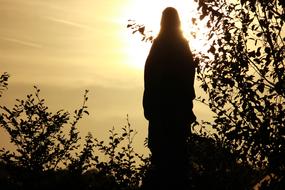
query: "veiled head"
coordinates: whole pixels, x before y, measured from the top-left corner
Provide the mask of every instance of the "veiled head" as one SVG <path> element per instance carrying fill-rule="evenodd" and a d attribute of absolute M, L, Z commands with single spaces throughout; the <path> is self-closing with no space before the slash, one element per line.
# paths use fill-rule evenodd
<path fill-rule="evenodd" d="M 172 7 L 168 7 L 163 11 L 161 21 L 161 28 L 160 33 L 180 33 L 181 31 L 180 26 L 181 28 L 181 24 L 180 19 L 178 13 L 176 9 Z"/>

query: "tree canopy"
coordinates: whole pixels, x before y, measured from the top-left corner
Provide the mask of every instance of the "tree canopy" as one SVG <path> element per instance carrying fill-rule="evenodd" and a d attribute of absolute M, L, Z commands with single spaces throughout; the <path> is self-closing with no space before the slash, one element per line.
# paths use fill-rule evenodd
<path fill-rule="evenodd" d="M 250 163 L 260 168 L 280 169 L 284 167 L 285 147 L 285 64 L 284 56 L 285 54 L 285 42 L 284 23 L 285 19 L 284 10 L 284 2 L 276 0 L 272 1 L 263 0 L 257 1 L 227 1 L 223 0 L 217 1 L 202 1 L 198 0 L 199 9 L 202 13 L 200 19 L 208 19 L 208 25 L 211 29 L 208 38 L 212 40 L 212 44 L 208 52 L 213 56 L 213 60 L 206 56 L 202 58 L 198 76 L 202 83 L 202 87 L 208 95 L 208 100 L 203 102 L 208 104 L 211 109 L 215 114 L 215 119 L 211 126 L 218 131 L 222 141 L 227 146 L 238 156 L 238 161 Z"/>

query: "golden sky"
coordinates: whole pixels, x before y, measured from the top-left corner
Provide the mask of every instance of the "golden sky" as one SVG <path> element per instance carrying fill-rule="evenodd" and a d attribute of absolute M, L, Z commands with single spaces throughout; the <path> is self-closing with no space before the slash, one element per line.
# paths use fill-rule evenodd
<path fill-rule="evenodd" d="M 147 133 L 147 123 L 143 116 L 142 104 L 143 82 L 143 66 L 151 44 L 141 42 L 139 36 L 133 35 L 126 27 L 129 18 L 145 24 L 156 33 L 159 28 L 161 12 L 167 6 L 175 6 L 181 14 L 184 27 L 190 19 L 188 14 L 193 7 L 191 1 L 143 0 L 21 0 L 0 0 L 0 72 L 7 72 L 11 75 L 9 82 L 9 88 L 0 100 L 1 105 L 6 105 L 10 107 L 16 103 L 15 98 L 24 99 L 26 95 L 34 92 L 33 88 L 34 84 L 41 89 L 41 95 L 45 100 L 51 111 L 63 109 L 71 112 L 79 107 L 82 101 L 85 88 L 90 91 L 88 104 L 90 115 L 83 118 L 80 124 L 82 136 L 91 130 L 95 137 L 105 138 L 109 129 L 113 127 L 120 129 L 125 123 L 127 113 L 133 127 L 139 132 L 137 136 L 137 143 L 140 147 Z M 209 114 L 204 111 L 205 107 L 195 106 L 195 112 L 199 119 L 207 118 Z M 1 128 L 0 133 L 0 145 L 4 147 L 9 140 Z M 200 90 L 195 89 L 199 96 Z"/>

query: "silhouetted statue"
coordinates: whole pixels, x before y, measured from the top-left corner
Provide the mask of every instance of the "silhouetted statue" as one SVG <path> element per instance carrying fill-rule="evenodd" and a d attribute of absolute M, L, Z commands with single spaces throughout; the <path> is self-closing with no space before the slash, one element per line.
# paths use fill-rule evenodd
<path fill-rule="evenodd" d="M 194 86 L 195 66 L 188 42 L 183 36 L 180 26 L 180 20 L 176 9 L 169 7 L 164 10 L 162 15 L 160 32 L 154 41 L 145 64 L 144 82 L 145 86 L 143 101 L 145 119 L 149 120 L 148 145 L 152 154 L 151 161 L 154 169 L 149 184 L 144 184 L 146 189 L 187 189 L 188 181 L 187 138 L 190 132 L 190 124 L 194 122 L 196 118 L 192 111 L 193 105 L 193 100 L 195 97 Z"/>

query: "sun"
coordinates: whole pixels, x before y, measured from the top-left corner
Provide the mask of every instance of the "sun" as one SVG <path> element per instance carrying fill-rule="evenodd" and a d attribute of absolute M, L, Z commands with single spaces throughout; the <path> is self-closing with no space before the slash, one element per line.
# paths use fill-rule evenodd
<path fill-rule="evenodd" d="M 197 6 L 193 1 L 187 0 L 146 0 L 142 1 L 138 0 L 131 0 L 128 7 L 128 14 L 131 15 L 131 19 L 135 20 L 137 24 L 142 24 L 146 26 L 146 30 L 151 30 L 153 35 L 155 36 L 158 34 L 160 27 L 160 22 L 162 11 L 167 7 L 174 7 L 178 12 L 180 17 L 182 29 L 184 36 L 189 40 L 189 44 L 192 50 L 196 52 L 202 51 L 205 49 L 203 39 L 196 36 L 195 38 L 191 35 L 191 31 L 193 33 L 191 26 L 192 24 L 192 18 L 197 15 Z M 128 41 L 127 46 L 129 57 L 127 64 L 132 67 L 140 69 L 144 67 L 145 60 L 147 57 L 151 44 L 146 42 L 141 42 L 141 36 L 137 35 L 133 35 L 133 38 L 129 35 L 126 40 Z M 200 27 L 200 31 L 195 33 L 202 33 L 203 28 Z"/>

